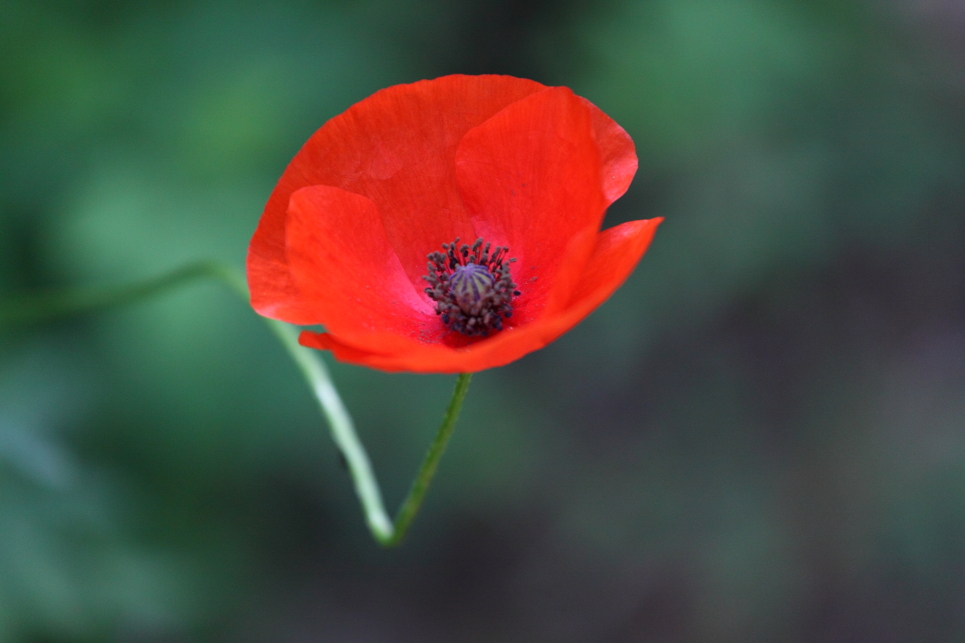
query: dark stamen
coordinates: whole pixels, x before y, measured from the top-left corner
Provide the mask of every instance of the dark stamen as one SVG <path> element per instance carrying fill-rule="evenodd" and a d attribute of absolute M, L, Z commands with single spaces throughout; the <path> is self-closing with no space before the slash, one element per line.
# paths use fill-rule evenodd
<path fill-rule="evenodd" d="M 431 286 L 424 291 L 436 304 L 435 311 L 443 323 L 453 330 L 469 336 L 486 336 L 492 332 L 502 330 L 503 320 L 512 316 L 512 298 L 521 294 L 512 280 L 509 267 L 516 259 L 505 259 L 509 247 L 495 247 L 490 254 L 491 246 L 479 237 L 471 247 L 467 244 L 459 245 L 459 237 L 454 242 L 441 244 L 444 252 L 433 252 L 428 255 L 428 275 L 423 277 Z"/>

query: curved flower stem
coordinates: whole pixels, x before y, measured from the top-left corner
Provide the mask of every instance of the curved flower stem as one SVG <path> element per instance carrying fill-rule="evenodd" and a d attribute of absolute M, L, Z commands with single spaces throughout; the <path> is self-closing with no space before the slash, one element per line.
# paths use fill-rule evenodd
<path fill-rule="evenodd" d="M 459 374 L 453 395 L 442 422 L 394 522 L 390 520 L 384 506 L 381 492 L 368 455 L 355 429 L 354 424 L 332 381 L 328 368 L 315 351 L 299 345 L 297 328 L 283 322 L 262 317 L 291 357 L 310 386 L 328 423 L 333 440 L 346 462 L 369 529 L 375 540 L 385 547 L 395 547 L 401 542 L 419 509 L 453 430 L 470 382 L 471 374 Z M 232 267 L 216 261 L 199 261 L 152 279 L 128 286 L 95 288 L 50 293 L 0 302 L 0 326 L 35 323 L 137 302 L 200 278 L 216 278 L 247 302 L 249 295 L 245 278 Z"/>
<path fill-rule="evenodd" d="M 390 538 L 379 542 L 388 547 L 394 547 L 400 543 L 417 513 L 421 505 L 455 425 L 472 377 L 472 373 L 463 373 L 458 376 L 452 397 L 441 425 L 423 460 L 422 464 L 407 496 L 396 515 L 393 532 Z"/>
<path fill-rule="evenodd" d="M 267 323 L 294 361 L 309 384 L 329 425 L 332 438 L 344 458 L 352 477 L 356 493 L 362 506 L 369 529 L 375 539 L 383 544 L 393 536 L 393 527 L 385 509 L 380 489 L 367 453 L 354 428 L 354 424 L 331 379 L 327 366 L 313 351 L 298 344 L 298 331 L 290 325 L 276 320 L 265 318 Z"/>
<path fill-rule="evenodd" d="M 61 291 L 11 299 L 0 303 L 0 325 L 36 323 L 73 315 L 96 311 L 100 309 L 130 304 L 203 277 L 215 278 L 226 284 L 235 292 L 247 299 L 248 293 L 245 280 L 230 266 L 214 261 L 199 261 L 182 267 L 166 274 L 135 284 L 117 287 L 100 287 Z"/>

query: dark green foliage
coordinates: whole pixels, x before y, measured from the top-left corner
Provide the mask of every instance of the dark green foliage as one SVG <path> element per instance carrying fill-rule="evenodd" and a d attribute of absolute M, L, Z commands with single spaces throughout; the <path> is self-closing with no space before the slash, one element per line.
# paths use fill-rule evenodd
<path fill-rule="evenodd" d="M 27 328 L 0 329 L 0 641 L 95 641 L 586 641 L 950 641 L 965 638 L 965 251 L 965 140 L 962 112 L 965 23 L 955 2 L 815 2 L 778 0 L 638 0 L 577 2 L 40 2 L 6 0 L 0 21 L 0 298 L 42 289 L 132 282 L 208 257 L 242 265 L 247 242 L 274 181 L 302 142 L 323 122 L 382 86 L 455 72 L 509 73 L 570 86 L 625 125 L 637 144 L 642 167 L 629 193 L 611 209 L 607 222 L 665 215 L 652 248 L 623 289 L 578 328 L 548 348 L 508 367 L 478 375 L 426 505 L 401 549 L 385 552 L 372 542 L 319 414 L 297 371 L 251 311 L 215 284 L 198 285 L 132 308 Z M 391 507 L 402 497 L 445 408 L 453 378 L 393 375 L 334 365 L 334 373 L 371 453 Z"/>

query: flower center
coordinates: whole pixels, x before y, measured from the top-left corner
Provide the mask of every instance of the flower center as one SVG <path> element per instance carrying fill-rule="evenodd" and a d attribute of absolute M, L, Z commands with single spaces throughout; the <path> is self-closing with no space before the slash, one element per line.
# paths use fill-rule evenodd
<path fill-rule="evenodd" d="M 512 315 L 512 298 L 521 294 L 513 283 L 508 264 L 515 262 L 516 258 L 506 259 L 507 247 L 497 247 L 490 253 L 491 245 L 480 238 L 470 247 L 467 243 L 459 247 L 457 237 L 455 242 L 442 244 L 444 252 L 433 252 L 428 255 L 428 275 L 422 278 L 431 285 L 424 291 L 436 303 L 435 312 L 450 329 L 469 336 L 486 336 L 491 332 L 502 330 L 504 320 Z"/>

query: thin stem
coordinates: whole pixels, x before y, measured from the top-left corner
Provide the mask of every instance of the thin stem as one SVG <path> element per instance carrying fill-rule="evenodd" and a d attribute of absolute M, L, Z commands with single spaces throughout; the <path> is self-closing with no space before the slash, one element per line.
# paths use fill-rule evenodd
<path fill-rule="evenodd" d="M 130 304 L 204 277 L 215 278 L 227 284 L 234 291 L 247 299 L 248 295 L 244 279 L 231 267 L 215 261 L 199 261 L 154 278 L 135 284 L 117 287 L 99 287 L 60 291 L 18 298 L 0 302 L 0 325 L 15 325 L 35 323 L 94 311 L 105 308 Z"/>
<path fill-rule="evenodd" d="M 440 459 L 452 434 L 472 377 L 472 373 L 463 373 L 458 376 L 452 397 L 440 427 L 423 460 L 422 464 L 406 498 L 398 511 L 394 524 L 394 530 L 390 538 L 379 542 L 388 547 L 393 547 L 400 544 L 423 502 L 424 497 L 434 476 Z"/>
<path fill-rule="evenodd" d="M 377 542 L 386 547 L 395 547 L 402 541 L 421 505 L 455 425 L 471 379 L 471 374 L 460 374 L 442 423 L 401 506 L 393 524 L 386 512 L 381 492 L 368 455 L 355 429 L 354 424 L 332 381 L 328 368 L 316 352 L 299 345 L 297 328 L 282 322 L 263 317 L 309 384 L 328 423 L 333 440 L 345 458 L 370 531 Z M 0 302 L 0 326 L 35 323 L 136 302 L 204 277 L 218 279 L 247 302 L 249 295 L 245 278 L 232 267 L 216 261 L 200 261 L 138 284 L 118 287 L 106 287 L 57 292 Z"/>
<path fill-rule="evenodd" d="M 332 438 L 345 459 L 352 478 L 357 496 L 362 506 L 367 524 L 373 536 L 379 543 L 384 544 L 392 539 L 394 530 L 384 506 L 381 492 L 367 453 L 355 430 L 353 422 L 332 381 L 327 367 L 315 351 L 301 346 L 298 342 L 296 328 L 282 322 L 265 318 L 273 333 L 277 336 L 308 382 L 328 422 Z"/>

